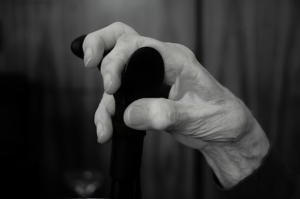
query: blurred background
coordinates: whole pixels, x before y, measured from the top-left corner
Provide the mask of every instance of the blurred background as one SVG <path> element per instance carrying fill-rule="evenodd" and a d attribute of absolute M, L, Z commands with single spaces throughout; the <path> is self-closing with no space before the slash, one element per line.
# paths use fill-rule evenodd
<path fill-rule="evenodd" d="M 102 77 L 97 69 L 85 70 L 83 61 L 73 55 L 70 50 L 70 44 L 76 37 L 102 28 L 116 21 L 121 21 L 131 26 L 142 35 L 168 42 L 180 43 L 190 48 L 196 55 L 198 59 L 214 77 L 244 101 L 262 126 L 272 143 L 281 153 L 289 166 L 300 173 L 300 118 L 300 3 L 295 0 L 265 0 L 155 0 L 151 1 L 141 0 L 60 0 L 1 0 L 0 5 L 0 125 L 1 185 L 2 192 L 12 196 L 35 196 L 39 198 L 63 198 L 78 197 L 68 186 L 63 176 L 67 171 L 88 168 L 100 170 L 104 175 L 102 186 L 93 193 L 91 197 L 109 197 L 110 189 L 110 179 L 109 174 L 110 142 L 104 145 L 97 144 L 94 114 L 103 94 Z M 141 176 L 143 198 L 192 198 L 222 198 L 214 185 L 211 170 L 200 153 L 176 142 L 166 133 L 148 133 L 145 138 Z"/>

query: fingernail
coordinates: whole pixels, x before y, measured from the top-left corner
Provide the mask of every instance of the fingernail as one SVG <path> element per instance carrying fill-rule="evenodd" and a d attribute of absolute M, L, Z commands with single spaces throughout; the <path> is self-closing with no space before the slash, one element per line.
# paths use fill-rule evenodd
<path fill-rule="evenodd" d="M 101 124 L 98 124 L 97 127 L 97 134 L 98 138 L 97 141 L 98 143 L 102 143 L 102 137 L 104 133 L 103 128 Z"/>
<path fill-rule="evenodd" d="M 108 73 L 107 72 L 104 76 L 104 87 L 108 89 L 105 89 L 106 94 L 110 89 L 112 84 L 111 75 Z"/>
<path fill-rule="evenodd" d="M 138 126 L 146 124 L 145 123 L 145 111 L 143 107 L 135 106 L 136 107 L 131 107 L 129 111 L 129 121 L 130 125 L 134 126 Z"/>
<path fill-rule="evenodd" d="M 88 66 L 88 64 L 92 58 L 93 56 L 92 49 L 88 47 L 88 49 L 87 47 L 84 53 L 84 62 L 86 68 Z"/>

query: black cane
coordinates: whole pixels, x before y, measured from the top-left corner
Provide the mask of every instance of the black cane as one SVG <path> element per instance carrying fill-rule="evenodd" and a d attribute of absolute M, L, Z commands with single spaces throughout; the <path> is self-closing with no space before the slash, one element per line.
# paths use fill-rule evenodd
<path fill-rule="evenodd" d="M 113 133 L 110 166 L 110 175 L 112 179 L 110 199 L 126 198 L 131 199 L 141 199 L 140 172 L 142 158 L 143 142 L 146 132 L 132 129 L 126 126 L 123 120 L 124 110 L 133 102 L 142 98 L 150 98 L 163 97 L 160 90 L 164 89 L 163 85 L 164 73 L 164 62 L 159 52 L 152 48 L 148 47 L 142 47 L 135 51 L 131 56 L 127 62 L 121 76 L 121 86 L 114 95 L 116 104 L 114 117 L 112 118 L 113 124 Z M 85 57 L 81 46 L 85 38 L 85 34 L 72 42 L 71 49 L 74 54 L 81 58 Z M 108 53 L 106 52 L 104 56 Z"/>

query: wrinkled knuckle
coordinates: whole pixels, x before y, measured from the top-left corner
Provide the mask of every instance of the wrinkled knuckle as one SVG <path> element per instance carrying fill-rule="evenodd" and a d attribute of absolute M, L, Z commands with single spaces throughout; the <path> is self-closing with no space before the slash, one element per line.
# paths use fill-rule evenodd
<path fill-rule="evenodd" d="M 115 67 L 109 67 L 109 63 L 114 62 L 120 63 L 124 65 L 126 64 L 126 55 L 123 54 L 119 52 L 115 52 L 114 54 L 106 56 L 103 60 L 102 63 L 101 69 L 101 73 L 104 74 L 108 71 L 110 71 L 112 73 L 118 72 L 117 68 Z"/>
<path fill-rule="evenodd" d="M 118 21 L 113 23 L 112 24 L 112 25 L 117 27 L 121 27 L 128 26 L 122 22 Z"/>
<path fill-rule="evenodd" d="M 184 45 L 183 44 L 175 43 L 174 45 L 181 49 L 185 51 L 189 51 L 190 49 Z"/>
<path fill-rule="evenodd" d="M 85 42 L 88 42 L 93 40 L 94 38 L 93 33 L 88 33 L 90 34 L 87 34 L 85 38 Z"/>
<path fill-rule="evenodd" d="M 151 102 L 150 107 L 151 126 L 156 130 L 165 130 L 173 126 L 174 122 L 174 113 L 173 109 L 169 103 L 167 103 L 165 99 L 161 98 L 154 100 Z"/>
<path fill-rule="evenodd" d="M 192 51 L 191 52 L 188 56 L 189 63 L 191 63 L 193 65 L 198 65 L 199 63 L 196 56 L 195 55 Z"/>
<path fill-rule="evenodd" d="M 92 33 L 91 33 L 87 35 L 86 36 L 84 40 L 83 46 L 83 50 L 84 49 L 93 42 L 94 38 L 92 35 Z"/>
<path fill-rule="evenodd" d="M 101 72 L 102 74 L 107 71 L 107 67 L 106 66 L 114 59 L 110 56 L 112 55 L 107 55 L 107 56 L 103 58 L 101 66 Z"/>
<path fill-rule="evenodd" d="M 90 33 L 86 36 L 85 41 L 89 44 L 93 43 L 93 44 L 97 42 L 98 41 L 97 37 L 94 37 L 96 36 L 92 33 Z"/>
<path fill-rule="evenodd" d="M 115 22 L 112 24 L 115 28 L 116 29 L 125 31 L 127 33 L 137 34 L 137 33 L 133 28 L 122 22 L 118 22 L 120 21 L 116 22 Z"/>
<path fill-rule="evenodd" d="M 193 51 L 186 47 L 185 46 L 184 50 L 187 57 L 190 61 L 195 62 L 193 61 L 197 60 L 195 55 Z"/>
<path fill-rule="evenodd" d="M 181 52 L 182 50 L 185 54 L 192 53 L 193 53 L 189 48 L 184 45 L 176 43 L 174 44 L 177 48 L 181 49 Z"/>
<path fill-rule="evenodd" d="M 101 43 L 101 39 L 100 37 L 96 37 L 94 33 L 89 33 L 91 34 L 88 34 L 85 38 L 83 45 L 83 49 L 85 49 L 87 47 L 92 45 L 96 47 L 100 47 Z"/>
<path fill-rule="evenodd" d="M 162 42 L 153 38 L 142 36 L 138 36 L 136 37 L 139 44 L 139 47 L 143 47 L 150 46 L 154 47 L 154 46 L 159 48 L 163 48 L 166 44 L 165 42 Z"/>
<path fill-rule="evenodd" d="M 183 53 L 187 59 L 188 58 L 191 62 L 192 61 L 196 60 L 196 57 L 193 51 L 187 47 L 181 44 L 174 44 L 179 48 L 180 48 Z"/>
<path fill-rule="evenodd" d="M 118 42 L 121 43 L 127 43 L 125 44 L 131 43 L 135 43 L 137 40 L 137 36 L 129 33 L 126 33 L 119 37 Z"/>

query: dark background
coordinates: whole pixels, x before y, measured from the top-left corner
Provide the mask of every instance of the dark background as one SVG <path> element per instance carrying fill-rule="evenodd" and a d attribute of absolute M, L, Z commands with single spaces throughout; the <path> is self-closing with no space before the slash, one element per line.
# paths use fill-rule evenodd
<path fill-rule="evenodd" d="M 94 168 L 102 171 L 106 175 L 102 186 L 91 197 L 109 197 L 110 179 L 108 173 L 109 168 L 110 144 L 101 145 L 97 143 L 96 130 L 93 121 L 95 111 L 101 99 L 103 91 L 102 78 L 98 71 L 85 69 L 82 61 L 71 53 L 70 44 L 76 37 L 99 29 L 117 21 L 127 23 L 142 35 L 168 42 L 182 43 L 194 51 L 199 60 L 214 77 L 244 101 L 262 126 L 274 146 L 281 152 L 289 167 L 300 172 L 300 131 L 300 104 L 300 6 L 298 1 L 276 0 L 161 0 L 157 1 L 137 0 L 67 0 L 61 1 L 41 0 L 5 1 L 1 0 L 0 5 L 0 132 L 1 181 L 6 186 L 1 186 L 1 192 L 13 196 L 26 196 L 42 198 L 78 197 L 66 185 L 62 177 L 66 171 L 78 168 Z M 165 133 L 148 133 L 145 139 L 142 172 L 141 170 L 143 198 L 221 198 L 213 184 L 212 172 L 204 160 L 201 154 L 178 143 Z"/>

